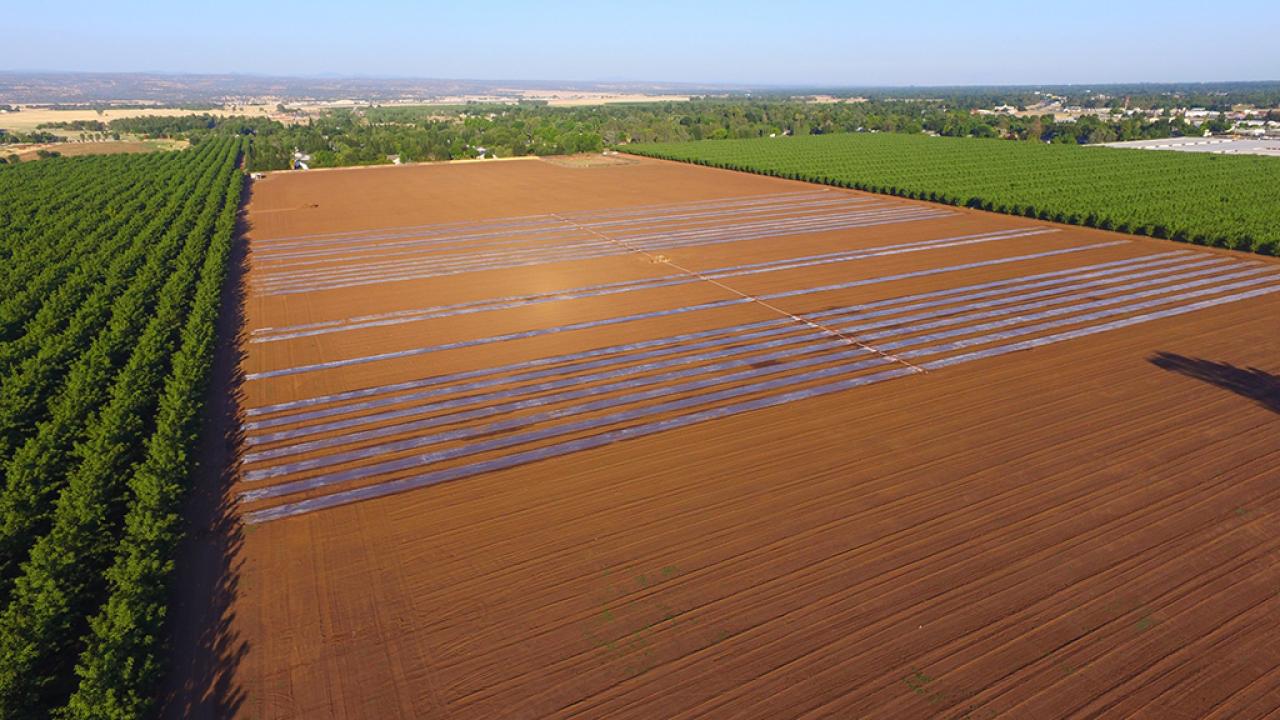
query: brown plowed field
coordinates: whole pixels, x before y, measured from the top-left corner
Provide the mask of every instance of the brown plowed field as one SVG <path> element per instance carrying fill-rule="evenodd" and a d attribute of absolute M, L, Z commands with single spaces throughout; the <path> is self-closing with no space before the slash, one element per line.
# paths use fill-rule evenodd
<path fill-rule="evenodd" d="M 222 697 L 222 711 L 243 718 L 839 717 L 843 718 L 1276 717 L 1280 701 L 1280 265 L 1272 260 L 654 160 L 586 168 L 531 161 L 269 176 L 255 184 L 249 214 L 239 476 L 231 491 L 242 526 L 227 566 L 237 571 L 222 622 L 205 633 L 211 657 L 178 679 L 177 708 L 218 709 L 191 697 Z"/>

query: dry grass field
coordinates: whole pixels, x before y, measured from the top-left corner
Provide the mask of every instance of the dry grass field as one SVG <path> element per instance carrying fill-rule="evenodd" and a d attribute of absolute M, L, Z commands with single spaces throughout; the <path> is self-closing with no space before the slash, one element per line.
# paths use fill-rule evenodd
<path fill-rule="evenodd" d="M 177 681 L 171 716 L 225 713 L 245 718 L 840 717 L 844 718 L 1273 717 L 1280 708 L 1280 332 L 1280 264 L 1268 259 L 645 158 L 626 164 L 575 167 L 535 160 L 270 175 L 254 183 L 248 215 L 237 473 L 228 491 L 234 521 L 198 532 L 193 556 L 229 569 L 213 592 L 188 578 L 179 620 Z"/>
<path fill-rule="evenodd" d="M 67 157 L 124 153 L 144 153 L 169 150 L 178 150 L 189 146 L 188 141 L 160 140 L 148 140 L 146 141 L 116 141 L 56 143 L 32 145 L 17 145 L 6 148 L 0 154 L 12 153 L 17 155 L 23 161 L 37 159 L 39 150 L 53 151 Z"/>

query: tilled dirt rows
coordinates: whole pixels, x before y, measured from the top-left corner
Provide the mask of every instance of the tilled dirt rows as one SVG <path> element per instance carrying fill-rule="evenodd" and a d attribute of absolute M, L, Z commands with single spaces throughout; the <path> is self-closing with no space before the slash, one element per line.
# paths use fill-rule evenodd
<path fill-rule="evenodd" d="M 1276 467 L 1280 467 L 1279 263 L 1253 257 L 646 159 L 632 165 L 571 169 L 537 161 L 272 176 L 256 184 L 250 207 L 241 463 L 235 494 L 245 531 L 234 625 L 250 648 L 233 673 L 244 692 L 243 717 L 1117 717 L 1260 717 L 1280 709 Z"/>

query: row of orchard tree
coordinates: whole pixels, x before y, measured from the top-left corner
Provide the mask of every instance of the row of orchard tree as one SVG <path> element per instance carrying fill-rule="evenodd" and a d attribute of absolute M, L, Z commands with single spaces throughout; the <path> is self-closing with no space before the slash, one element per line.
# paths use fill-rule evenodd
<path fill-rule="evenodd" d="M 249 141 L 231 136 L 185 152 L 61 159 L 0 169 L 0 193 L 10 200 L 0 208 L 0 295 L 0 473 L 0 717 L 133 718 L 150 710 L 159 673 L 168 580 L 179 531 L 178 506 L 191 470 L 194 444 L 213 351 L 214 330 L 243 184 L 240 163 Z"/>
<path fill-rule="evenodd" d="M 640 145 L 629 149 L 634 153 L 823 183 L 1053 221 L 1273 255 L 1280 254 L 1280 196 L 1273 189 L 1280 185 L 1280 160 L 1268 157 L 1220 155 L 1004 142 L 972 138 L 949 138 L 881 133 L 715 142 Z"/>

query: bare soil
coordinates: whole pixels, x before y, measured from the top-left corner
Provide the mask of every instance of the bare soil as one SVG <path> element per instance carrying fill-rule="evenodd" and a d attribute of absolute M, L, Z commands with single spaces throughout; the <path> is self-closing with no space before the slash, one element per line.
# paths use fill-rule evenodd
<path fill-rule="evenodd" d="M 635 157 L 615 154 L 608 155 L 597 153 L 583 153 L 572 155 L 541 157 L 543 161 L 564 167 L 579 168 L 587 168 L 634 164 L 639 161 Z"/>
<path fill-rule="evenodd" d="M 207 550 L 208 564 L 235 571 L 234 584 L 208 581 L 213 609 L 193 599 L 177 610 L 212 617 L 224 645 L 197 642 L 176 667 L 174 708 L 214 695 L 226 714 L 245 718 L 1272 717 L 1280 707 L 1280 292 L 655 433 L 464 478 L 262 523 L 235 525 L 234 518 L 336 489 L 244 502 L 232 514 L 233 540 Z M 658 161 L 598 168 L 594 173 L 545 162 L 417 166 L 395 170 L 276 174 L 256 182 L 249 213 L 244 333 L 621 282 L 687 278 L 687 272 L 1024 228 L 1051 228 L 1051 233 L 244 345 L 242 409 L 1106 263 L 1140 262 L 1172 251 L 1274 274 L 1280 263 L 1164 242 L 946 207 L 953 215 L 933 219 L 661 249 L 666 262 L 638 252 L 347 288 L 269 296 L 262 284 L 281 271 L 253 258 L 285 237 L 827 191 L 832 197 L 875 197 L 844 190 Z M 868 280 L 863 285 L 253 380 L 255 374 L 738 298 Z M 411 463 L 432 448 L 391 450 L 373 459 L 333 465 L 355 473 L 340 489 L 376 487 L 423 471 Z M 242 473 L 282 462 L 248 463 L 225 482 L 234 492 L 316 477 L 318 469 L 266 481 L 248 481 Z M 379 238 L 355 242 L 321 268 L 366 263 Z M 573 406 L 545 396 L 499 420 Z M 350 447 L 413 439 L 441 429 L 397 431 Z M 440 463 L 440 468 L 503 458 L 501 449 Z M 1079 303 L 1103 302 L 1119 291 L 1082 290 Z M 495 419 L 456 420 L 443 430 L 480 429 Z M 444 251 L 424 246 L 403 261 L 427 261 Z M 450 442 L 450 449 L 505 436 L 501 432 Z M 937 206 L 876 197 L 896 210 Z M 370 463 L 403 460 L 409 467 L 378 471 Z M 493 392 L 517 392 L 519 382 L 496 385 Z M 616 426 L 573 433 L 586 440 Z"/>

